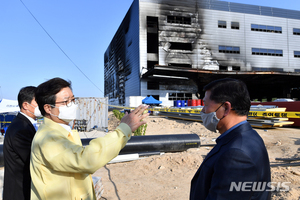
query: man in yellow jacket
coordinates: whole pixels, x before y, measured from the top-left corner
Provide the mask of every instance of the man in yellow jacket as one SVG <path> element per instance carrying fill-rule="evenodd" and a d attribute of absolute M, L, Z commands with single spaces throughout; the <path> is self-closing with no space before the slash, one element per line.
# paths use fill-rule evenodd
<path fill-rule="evenodd" d="M 119 154 L 119 152 L 125 145 L 130 138 L 133 131 L 146 122 L 141 121 L 150 114 L 143 114 L 147 107 L 141 105 L 132 112 L 124 116 L 116 130 L 107 134 L 106 136 L 93 139 L 87 146 L 83 147 L 78 133 L 72 130 L 68 124 L 76 118 L 77 101 L 72 92 L 71 83 L 59 78 L 54 78 L 43 83 L 37 87 L 36 98 L 40 111 L 44 117 L 44 121 L 37 131 L 32 143 L 30 165 L 30 169 L 32 181 L 31 186 L 31 199 L 54 200 L 94 200 L 96 199 L 91 175 Z"/>

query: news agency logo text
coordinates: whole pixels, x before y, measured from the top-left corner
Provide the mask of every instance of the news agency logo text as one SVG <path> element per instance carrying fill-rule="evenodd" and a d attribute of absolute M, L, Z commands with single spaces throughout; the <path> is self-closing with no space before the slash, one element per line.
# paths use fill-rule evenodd
<path fill-rule="evenodd" d="M 289 186 L 286 184 L 290 184 L 292 182 L 231 182 L 230 188 L 229 191 L 244 191 L 242 192 L 253 191 L 289 191 Z"/>

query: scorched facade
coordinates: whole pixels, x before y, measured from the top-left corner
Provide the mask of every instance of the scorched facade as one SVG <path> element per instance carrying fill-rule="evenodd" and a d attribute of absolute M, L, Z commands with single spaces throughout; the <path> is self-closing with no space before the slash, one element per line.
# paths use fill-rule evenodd
<path fill-rule="evenodd" d="M 105 75 L 105 96 L 109 98 L 110 103 L 124 105 L 127 96 L 145 96 L 150 95 L 163 102 L 163 105 L 172 106 L 174 100 L 183 100 L 199 98 L 196 94 L 202 90 L 203 85 L 217 78 L 231 77 L 244 79 L 249 87 L 250 94 L 253 98 L 290 97 L 293 89 L 299 89 L 297 81 L 300 70 L 300 11 L 289 10 L 212 0 L 134 0 L 132 4 L 104 55 Z M 269 86 L 271 80 L 277 81 L 272 84 L 278 84 L 278 91 L 265 91 Z M 284 79 L 279 78 L 293 76 L 293 84 L 284 84 Z"/>

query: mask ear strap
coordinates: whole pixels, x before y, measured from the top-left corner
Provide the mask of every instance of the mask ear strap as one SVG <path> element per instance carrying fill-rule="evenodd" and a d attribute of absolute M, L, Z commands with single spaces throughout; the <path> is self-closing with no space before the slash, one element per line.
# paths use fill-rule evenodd
<path fill-rule="evenodd" d="M 215 112 L 217 112 L 219 108 L 223 105 L 224 105 L 225 102 L 223 102 L 216 110 Z"/>
<path fill-rule="evenodd" d="M 226 103 L 224 102 L 217 110 L 224 104 Z M 219 120 L 221 120 L 226 116 L 224 116 Z M 226 108 L 225 106 L 225 110 L 226 112 Z M 236 109 L 232 109 L 230 110 L 234 110 Z"/>
<path fill-rule="evenodd" d="M 223 119 L 225 116 L 223 116 L 219 121 Z"/>

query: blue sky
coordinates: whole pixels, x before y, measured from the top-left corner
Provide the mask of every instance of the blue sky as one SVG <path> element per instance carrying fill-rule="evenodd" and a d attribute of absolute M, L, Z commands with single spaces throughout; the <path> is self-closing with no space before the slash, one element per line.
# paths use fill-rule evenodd
<path fill-rule="evenodd" d="M 31 0 L 4 0 L 0 2 L 0 94 L 0 98 L 16 100 L 20 88 L 30 85 L 36 86 L 45 81 L 55 77 L 59 77 L 72 81 L 73 91 L 76 97 L 104 97 L 104 54 L 109 44 L 133 0 L 87 0 L 83 1 L 77 0 L 45 0 L 41 1 Z M 233 2 L 289 9 L 300 10 L 300 1 L 296 0 L 231 0 Z M 27 10 L 26 6 L 47 32 L 44 31 Z"/>

